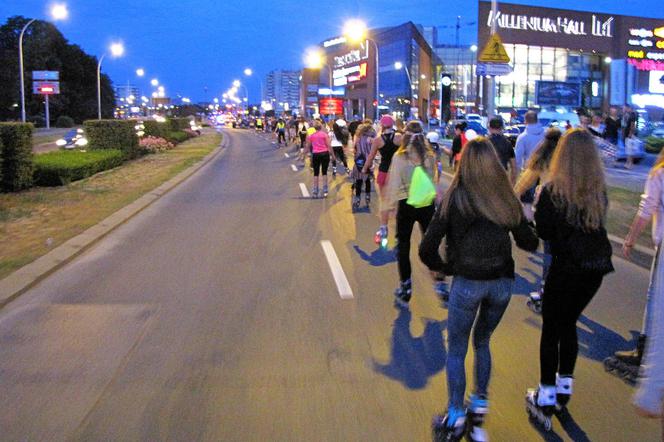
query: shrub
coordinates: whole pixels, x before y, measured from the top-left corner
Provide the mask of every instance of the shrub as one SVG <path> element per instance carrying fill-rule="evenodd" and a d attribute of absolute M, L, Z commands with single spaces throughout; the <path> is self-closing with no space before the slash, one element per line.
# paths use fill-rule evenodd
<path fill-rule="evenodd" d="M 168 133 L 168 134 L 165 138 L 170 142 L 174 144 L 178 144 L 185 141 L 189 139 L 189 137 L 186 132 L 182 131 L 172 131 Z"/>
<path fill-rule="evenodd" d="M 135 128 L 135 122 L 128 120 L 89 120 L 84 122 L 84 128 L 89 142 L 88 149 L 95 150 L 113 149 L 122 150 L 127 158 L 134 158 L 138 153 L 138 139 Z"/>
<path fill-rule="evenodd" d="M 155 153 L 171 149 L 175 146 L 165 139 L 158 137 L 149 136 L 142 138 L 139 142 L 141 149 L 149 153 Z"/>
<path fill-rule="evenodd" d="M 194 138 L 200 135 L 198 132 L 191 129 L 184 129 L 183 132 L 185 132 L 188 136 L 190 138 Z"/>
<path fill-rule="evenodd" d="M 74 126 L 75 124 L 74 120 L 71 117 L 62 115 L 64 116 L 59 116 L 56 121 L 55 126 L 59 128 L 70 128 Z"/>
<path fill-rule="evenodd" d="M 173 118 L 171 119 L 170 120 L 171 126 L 171 130 L 174 131 L 182 131 L 182 130 L 190 128 L 190 121 L 192 121 L 188 118 Z"/>
<path fill-rule="evenodd" d="M 59 186 L 91 176 L 99 172 L 119 166 L 123 163 L 125 155 L 123 151 L 114 149 L 100 150 L 83 152 L 74 150 L 70 151 L 58 151 L 37 155 L 34 161 L 35 165 L 34 178 L 35 184 L 42 186 Z"/>
<path fill-rule="evenodd" d="M 28 123 L 0 123 L 0 139 L 2 146 L 0 153 L 0 157 L 2 160 L 2 179 L 0 186 L 3 191 L 17 191 L 26 189 L 32 186 L 33 173 L 33 166 L 32 137 L 33 125 Z"/>
<path fill-rule="evenodd" d="M 36 116 L 28 116 L 27 121 L 31 123 L 35 126 L 33 127 L 42 128 L 46 126 L 45 121 L 45 117 L 43 116 L 38 115 Z"/>
<path fill-rule="evenodd" d="M 658 154 L 664 147 L 664 138 L 654 137 L 655 136 L 651 136 L 647 138 L 646 137 L 645 143 L 646 141 L 646 151 Z"/>
<path fill-rule="evenodd" d="M 147 120 L 143 122 L 145 129 L 144 131 L 146 136 L 149 136 L 165 138 L 171 130 L 170 123 L 167 121 L 162 123 L 154 120 Z"/>

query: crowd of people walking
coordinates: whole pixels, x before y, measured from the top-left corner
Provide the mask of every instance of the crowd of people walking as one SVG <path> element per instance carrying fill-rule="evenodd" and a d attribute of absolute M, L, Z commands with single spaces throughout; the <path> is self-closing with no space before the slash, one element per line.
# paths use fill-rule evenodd
<path fill-rule="evenodd" d="M 510 302 L 515 276 L 512 242 L 529 253 L 537 250 L 542 240 L 543 261 L 541 287 L 532 293 L 530 302 L 542 317 L 539 359 L 541 376 L 525 396 L 527 413 L 547 430 L 551 430 L 553 413 L 563 412 L 572 397 L 578 348 L 577 321 L 601 287 L 605 275 L 614 271 L 611 246 L 606 229 L 606 217 L 609 204 L 597 137 L 613 143 L 628 143 L 635 133 L 635 121 L 628 107 L 620 120 L 615 109 L 603 120 L 598 114 L 591 120 L 582 116 L 579 128 L 543 128 L 533 110 L 525 114 L 526 129 L 517 139 L 514 149 L 502 132 L 505 124 L 500 116 L 488 120 L 489 137 L 468 137 L 463 123 L 457 125 L 452 145 L 448 148 L 426 133 L 422 124 L 414 119 L 405 124 L 386 114 L 379 121 L 313 120 L 308 122 L 303 119 L 275 120 L 265 126 L 276 134 L 277 141 L 296 144 L 301 162 L 309 157 L 313 172 L 312 197 L 328 197 L 328 167 L 332 163 L 332 174 L 346 173 L 352 189 L 352 209 L 360 208 L 363 190 L 365 203 L 369 207 L 373 180 L 380 200 L 379 225 L 373 241 L 385 248 L 388 243 L 388 223 L 394 216 L 398 281 L 393 300 L 402 308 L 407 308 L 413 294 L 411 251 L 412 231 L 417 222 L 422 233 L 418 256 L 431 272 L 433 286 L 448 309 L 447 412 L 434 419 L 433 428 L 435 440 L 458 440 L 464 435 L 475 441 L 489 440 L 483 423 L 489 408 L 489 387 L 491 372 L 490 340 Z M 642 335 L 636 350 L 626 355 L 633 363 L 642 364 L 642 378 L 634 402 L 643 416 L 662 416 L 664 396 L 664 267 L 660 265 L 661 241 L 664 236 L 664 152 L 650 171 L 641 204 L 622 250 L 628 258 L 638 236 L 653 217 L 653 241 L 656 247 Z M 475 354 L 474 385 L 466 401 L 465 361 L 471 336 Z M 449 161 L 454 172 L 451 184 L 440 178 L 443 165 Z"/>

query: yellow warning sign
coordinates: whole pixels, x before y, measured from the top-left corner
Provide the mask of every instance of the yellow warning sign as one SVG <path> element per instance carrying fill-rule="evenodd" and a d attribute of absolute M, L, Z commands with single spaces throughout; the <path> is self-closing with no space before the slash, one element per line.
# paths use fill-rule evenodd
<path fill-rule="evenodd" d="M 504 48 L 502 41 L 497 33 L 491 35 L 490 38 L 485 47 L 480 54 L 478 58 L 478 62 L 493 63 L 510 63 L 510 58 Z"/>

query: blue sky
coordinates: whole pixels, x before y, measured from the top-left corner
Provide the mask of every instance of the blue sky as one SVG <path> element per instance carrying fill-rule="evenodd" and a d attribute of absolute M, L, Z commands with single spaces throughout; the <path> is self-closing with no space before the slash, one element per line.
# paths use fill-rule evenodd
<path fill-rule="evenodd" d="M 104 61 L 103 69 L 117 85 L 131 82 L 138 85 L 144 93 L 150 93 L 149 78 L 158 77 L 170 96 L 183 95 L 197 101 L 219 96 L 230 87 L 234 78 L 241 78 L 244 67 L 252 67 L 255 77 L 246 80 L 251 102 L 259 101 L 260 79 L 273 68 L 298 69 L 302 67 L 302 54 L 306 48 L 339 33 L 345 19 L 360 16 L 371 26 L 388 26 L 410 21 L 425 25 L 450 26 L 438 37 L 453 43 L 456 18 L 460 14 L 462 23 L 475 22 L 477 18 L 477 0 L 413 0 L 405 1 L 383 0 L 336 0 L 315 2 L 290 0 L 189 0 L 68 0 L 69 20 L 56 24 L 68 40 L 81 46 L 88 53 L 100 55 L 113 40 L 119 39 L 125 42 L 126 54 L 122 59 Z M 579 6 L 579 1 L 511 0 L 515 3 L 571 9 L 582 9 L 619 14 L 655 17 L 664 17 L 664 9 L 661 0 L 595 0 Z M 0 0 L 0 21 L 4 23 L 7 17 L 15 15 L 45 18 L 49 0 Z M 476 25 L 461 29 L 461 43 L 475 43 Z M 141 66 L 148 72 L 145 79 L 137 80 L 134 71 Z"/>

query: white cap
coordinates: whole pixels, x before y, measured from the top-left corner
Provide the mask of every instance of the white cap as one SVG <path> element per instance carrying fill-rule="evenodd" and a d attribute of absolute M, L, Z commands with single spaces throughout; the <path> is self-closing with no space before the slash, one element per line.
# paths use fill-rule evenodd
<path fill-rule="evenodd" d="M 440 137 L 438 133 L 434 131 L 430 131 L 432 132 L 428 132 L 426 135 L 427 140 L 431 143 L 438 143 Z"/>
<path fill-rule="evenodd" d="M 334 122 L 340 127 L 345 127 L 346 125 L 346 123 L 343 119 L 339 119 Z"/>

